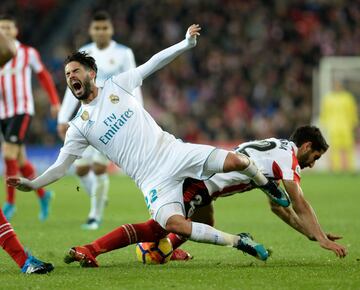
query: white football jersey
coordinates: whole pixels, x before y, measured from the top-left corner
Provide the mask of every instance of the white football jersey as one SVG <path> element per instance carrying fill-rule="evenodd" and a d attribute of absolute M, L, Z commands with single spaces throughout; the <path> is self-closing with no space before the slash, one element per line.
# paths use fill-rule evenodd
<path fill-rule="evenodd" d="M 154 178 L 171 175 L 171 169 L 162 166 L 173 159 L 177 146 L 181 142 L 172 135 L 162 130 L 153 119 L 133 97 L 130 93 L 136 87 L 142 85 L 142 77 L 135 68 L 124 73 L 114 76 L 106 81 L 103 87 L 99 88 L 98 96 L 88 104 L 83 104 L 75 117 L 69 124 L 63 148 L 61 150 L 67 154 L 76 155 L 80 157 L 87 146 L 91 145 L 124 170 L 127 175 L 134 179 L 140 188 L 145 188 Z"/>
<path fill-rule="evenodd" d="M 264 175 L 271 179 L 282 180 L 292 180 L 300 183 L 300 172 L 301 170 L 296 157 L 297 151 L 297 147 L 293 142 L 282 139 L 270 138 L 264 140 L 247 142 L 239 145 L 235 151 L 249 156 Z M 230 195 L 236 193 L 249 190 L 253 187 L 250 178 L 238 172 L 225 173 L 217 174 L 204 182 L 209 192 L 213 197 Z"/>
<path fill-rule="evenodd" d="M 96 81 L 96 85 L 99 87 L 103 86 L 105 81 L 114 75 L 116 75 L 136 67 L 134 55 L 131 49 L 112 40 L 109 46 L 104 49 L 99 49 L 94 42 L 85 45 L 78 50 L 80 51 L 84 51 L 95 59 L 98 69 Z M 73 95 L 70 89 L 67 88 L 58 117 L 58 123 L 61 124 L 67 123 L 70 119 L 76 108 L 79 102 Z M 137 100 L 142 104 L 142 96 L 140 88 L 138 86 L 132 93 Z"/>

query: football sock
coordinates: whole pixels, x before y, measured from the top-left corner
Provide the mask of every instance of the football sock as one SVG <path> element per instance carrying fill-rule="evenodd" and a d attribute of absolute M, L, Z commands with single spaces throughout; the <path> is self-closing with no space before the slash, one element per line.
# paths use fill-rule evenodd
<path fill-rule="evenodd" d="M 145 223 L 135 224 L 126 224 L 119 227 L 107 234 L 84 247 L 88 248 L 94 257 L 98 256 L 100 254 L 107 252 L 130 245 L 135 243 L 142 242 L 150 242 L 157 241 L 167 235 L 167 233 L 158 223 L 151 219 Z"/>
<path fill-rule="evenodd" d="M 173 233 L 170 233 L 168 236 L 169 240 L 170 239 L 173 249 L 175 249 L 179 247 L 188 240 L 186 239 L 188 238 L 183 237 Z"/>
<path fill-rule="evenodd" d="M 101 221 L 103 216 L 105 206 L 108 198 L 109 182 L 109 177 L 107 173 L 105 173 L 100 175 L 96 175 L 96 213 L 95 218 L 97 221 Z"/>
<path fill-rule="evenodd" d="M 266 184 L 268 181 L 268 180 L 260 171 L 253 161 L 249 159 L 250 163 L 249 166 L 242 171 L 240 172 L 251 178 L 258 186 L 262 186 Z"/>
<path fill-rule="evenodd" d="M 36 176 L 36 172 L 32 164 L 28 161 L 26 161 L 26 163 L 22 166 L 19 168 L 22 175 L 24 177 L 31 180 L 32 178 L 33 180 Z M 41 189 L 36 190 L 38 197 L 41 198 L 44 196 L 45 192 L 44 188 L 39 188 Z"/>
<path fill-rule="evenodd" d="M 23 247 L 17 237 L 11 225 L 6 219 L 1 210 L 0 211 L 0 245 L 12 258 L 18 265 L 21 268 L 24 264 L 27 258 L 27 254 L 25 252 Z"/>
<path fill-rule="evenodd" d="M 235 247 L 237 244 L 240 238 L 239 236 L 226 233 L 218 230 L 208 225 L 200 223 L 194 222 L 192 222 L 192 230 L 189 239 L 190 240 L 202 243 L 214 244 L 216 245 L 231 246 Z"/>
<path fill-rule="evenodd" d="M 5 159 L 5 177 L 16 176 L 18 175 L 18 163 L 16 159 Z M 14 204 L 15 200 L 15 187 L 8 186 L 6 185 L 7 198 L 7 202 L 11 204 Z"/>
<path fill-rule="evenodd" d="M 95 176 L 95 174 L 91 171 L 89 171 L 89 173 L 83 176 L 79 176 L 80 181 L 82 185 L 85 189 L 85 190 L 89 196 L 92 196 L 94 188 L 95 188 L 94 185 L 96 181 Z"/>

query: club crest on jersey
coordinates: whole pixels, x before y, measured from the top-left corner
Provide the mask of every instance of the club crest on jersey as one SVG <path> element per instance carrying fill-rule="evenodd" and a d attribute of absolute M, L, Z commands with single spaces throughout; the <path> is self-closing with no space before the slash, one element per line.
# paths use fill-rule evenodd
<path fill-rule="evenodd" d="M 89 113 L 87 111 L 83 111 L 83 113 L 81 114 L 81 118 L 84 122 L 85 121 L 89 120 Z"/>
<path fill-rule="evenodd" d="M 119 102 L 120 99 L 119 96 L 113 94 L 109 96 L 109 98 L 111 102 L 111 103 L 115 104 Z"/>

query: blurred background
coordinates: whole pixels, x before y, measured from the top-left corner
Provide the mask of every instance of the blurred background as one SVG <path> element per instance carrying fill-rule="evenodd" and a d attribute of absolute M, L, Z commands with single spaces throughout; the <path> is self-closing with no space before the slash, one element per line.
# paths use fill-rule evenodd
<path fill-rule="evenodd" d="M 145 107 L 163 128 L 178 137 L 190 142 L 215 144 L 229 148 L 245 140 L 273 137 L 287 138 L 297 126 L 311 123 L 323 127 L 326 135 L 326 123 L 321 124 L 322 105 L 326 95 L 337 89 L 333 84 L 338 83 L 353 96 L 356 104 L 360 104 L 360 5 L 358 1 L 254 0 L 250 1 L 232 0 L 170 0 L 154 1 L 54 0 L 1 0 L 0 13 L 11 13 L 16 17 L 20 31 L 19 40 L 38 49 L 44 62 L 55 80 L 59 95 L 63 96 L 66 86 L 63 70 L 63 61 L 67 55 L 89 42 L 88 27 L 92 14 L 98 10 L 106 10 L 111 14 L 115 29 L 115 40 L 133 49 L 137 63 L 141 64 L 158 51 L 181 40 L 188 26 L 193 23 L 199 23 L 202 27 L 201 36 L 197 47 L 183 55 L 173 63 L 147 79 L 142 87 Z M 31 158 L 39 159 L 35 162 L 41 170 L 56 157 L 57 151 L 62 143 L 56 132 L 56 120 L 50 118 L 49 104 L 45 93 L 33 77 L 36 106 L 36 115 L 32 122 L 28 141 Z M 359 143 L 359 125 L 354 125 L 353 131 L 355 144 Z M 325 160 L 322 167 L 328 167 Z"/>

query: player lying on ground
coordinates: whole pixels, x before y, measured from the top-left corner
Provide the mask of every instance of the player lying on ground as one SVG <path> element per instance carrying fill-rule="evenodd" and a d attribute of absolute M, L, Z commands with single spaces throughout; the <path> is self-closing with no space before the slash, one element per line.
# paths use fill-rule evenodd
<path fill-rule="evenodd" d="M 10 256 L 19 267 L 23 273 L 32 274 L 42 274 L 50 272 L 54 269 L 53 265 L 49 263 L 45 263 L 37 259 L 24 251 L 24 249 L 17 237 L 14 230 L 11 225 L 6 219 L 1 208 L 0 210 L 0 245 Z M 8 62 L 16 53 L 16 49 L 14 43 L 9 39 L 0 31 L 0 66 L 1 66 Z"/>
<path fill-rule="evenodd" d="M 95 82 L 97 68 L 94 59 L 84 53 L 74 53 L 65 61 L 65 72 L 68 85 L 77 99 L 81 100 L 82 105 L 76 116 L 71 122 L 65 138 L 65 142 L 55 163 L 39 177 L 33 180 L 18 177 L 8 178 L 8 184 L 24 191 L 29 191 L 54 182 L 65 175 L 66 171 L 75 160 L 80 157 L 88 145 L 92 145 L 125 171 L 136 183 L 143 193 L 147 206 L 152 217 L 166 230 L 186 237 L 193 241 L 233 247 L 247 252 L 263 260 L 267 259 L 268 253 L 262 245 L 254 242 L 247 236 L 234 235 L 220 231 L 208 225 L 190 221 L 185 218 L 182 189 L 183 180 L 188 177 L 203 179 L 220 172 L 240 171 L 251 179 L 269 195 L 288 206 L 289 202 L 285 193 L 266 178 L 246 155 L 238 154 L 206 145 L 184 143 L 161 129 L 151 117 L 129 92 L 141 85 L 144 79 L 167 64 L 183 52 L 195 46 L 200 29 L 199 25 L 191 25 L 184 40 L 154 55 L 150 60 L 136 68 L 112 77 L 105 82 L 103 87 L 96 87 Z"/>
<path fill-rule="evenodd" d="M 271 210 L 288 224 L 311 240 L 316 240 L 321 247 L 333 251 L 338 257 L 346 257 L 346 248 L 334 242 L 340 236 L 329 234 L 325 234 L 318 223 L 315 213 L 310 204 L 305 199 L 300 186 L 300 169 L 308 167 L 312 168 L 317 160 L 327 151 L 328 146 L 319 129 L 310 125 L 297 128 L 289 140 L 271 138 L 265 140 L 243 143 L 236 148 L 235 152 L 246 154 L 252 159 L 260 170 L 268 177 L 282 182 L 291 197 L 292 207 L 285 208 L 271 202 Z M 202 222 L 212 226 L 214 225 L 212 201 L 219 197 L 223 197 L 237 193 L 254 189 L 256 186 L 247 176 L 237 172 L 215 174 L 211 179 L 203 181 L 187 178 L 184 183 L 183 188 L 184 201 L 187 217 L 191 217 L 193 221 Z M 96 256 L 137 242 L 156 241 L 164 237 L 167 233 L 153 219 L 141 224 L 126 224 L 116 229 L 88 245 L 73 247 L 65 258 L 65 262 L 79 261 L 83 267 L 98 267 Z M 171 233 L 169 237 L 175 250 L 179 246 L 187 240 Z M 174 250 L 172 259 L 184 260 L 190 257 L 185 251 Z"/>

